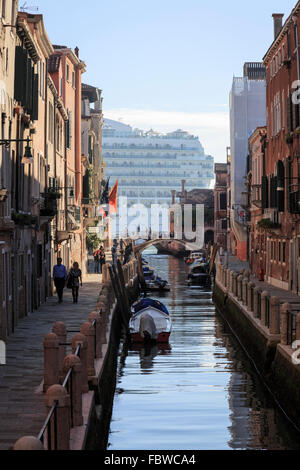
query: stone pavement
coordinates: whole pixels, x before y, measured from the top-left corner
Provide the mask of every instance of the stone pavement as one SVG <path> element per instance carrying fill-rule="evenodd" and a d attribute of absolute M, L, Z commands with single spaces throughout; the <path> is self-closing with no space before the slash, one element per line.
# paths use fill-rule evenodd
<path fill-rule="evenodd" d="M 261 288 L 261 290 L 269 292 L 270 296 L 275 296 L 279 298 L 281 304 L 290 303 L 292 307 L 292 311 L 296 312 L 300 311 L 300 296 L 290 291 L 285 290 L 274 286 L 268 283 L 258 280 L 255 276 L 251 275 L 249 280 L 257 286 Z M 238 260 L 235 256 L 229 255 L 228 258 L 228 268 L 234 271 L 240 271 L 244 269 L 251 271 L 250 270 L 248 262 L 242 262 Z M 221 257 L 223 264 L 227 263 L 226 262 L 226 256 Z"/>
<path fill-rule="evenodd" d="M 46 418 L 46 410 L 44 402 L 45 396 L 42 391 L 43 379 L 43 342 L 45 335 L 51 332 L 54 323 L 58 321 L 65 322 L 68 332 L 67 343 L 80 330 L 82 323 L 87 322 L 89 314 L 95 309 L 100 289 L 101 275 L 87 275 L 79 292 L 79 299 L 78 304 L 73 304 L 71 292 L 68 288 L 64 290 L 64 304 L 58 304 L 56 296 L 49 298 L 45 304 L 20 322 L 14 334 L 8 338 L 7 345 L 6 365 L 0 367 L 0 450 L 9 450 L 19 438 L 25 435 L 37 436 Z M 71 353 L 69 348 L 66 353 Z"/>

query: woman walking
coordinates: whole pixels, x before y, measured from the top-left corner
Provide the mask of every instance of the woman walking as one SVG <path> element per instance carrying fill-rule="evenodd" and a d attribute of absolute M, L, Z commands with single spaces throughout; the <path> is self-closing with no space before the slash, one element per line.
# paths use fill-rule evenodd
<path fill-rule="evenodd" d="M 78 303 L 79 284 L 79 280 L 82 287 L 82 273 L 77 262 L 74 262 L 73 266 L 70 271 L 69 274 L 69 281 L 72 288 L 73 302 L 74 303 Z"/>

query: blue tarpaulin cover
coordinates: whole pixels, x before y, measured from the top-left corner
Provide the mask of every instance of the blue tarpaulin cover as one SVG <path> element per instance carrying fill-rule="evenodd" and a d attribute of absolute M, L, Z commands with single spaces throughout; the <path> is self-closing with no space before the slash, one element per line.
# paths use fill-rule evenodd
<path fill-rule="evenodd" d="M 162 311 L 163 312 L 168 315 L 169 315 L 169 313 L 166 307 L 162 303 L 157 300 L 152 299 L 148 298 L 145 298 L 133 305 L 134 312 L 137 313 L 142 310 L 148 307 L 152 307 Z"/>

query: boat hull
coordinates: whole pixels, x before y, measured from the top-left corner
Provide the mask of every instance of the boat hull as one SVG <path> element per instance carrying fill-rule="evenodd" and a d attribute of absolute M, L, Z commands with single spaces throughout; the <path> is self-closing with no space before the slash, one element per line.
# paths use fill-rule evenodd
<path fill-rule="evenodd" d="M 156 343 L 168 343 L 169 341 L 170 336 L 170 332 L 161 332 L 163 333 L 159 333 L 157 339 L 151 339 L 151 342 Z M 131 342 L 134 344 L 139 344 L 147 342 L 139 333 L 132 333 L 131 336 Z"/>

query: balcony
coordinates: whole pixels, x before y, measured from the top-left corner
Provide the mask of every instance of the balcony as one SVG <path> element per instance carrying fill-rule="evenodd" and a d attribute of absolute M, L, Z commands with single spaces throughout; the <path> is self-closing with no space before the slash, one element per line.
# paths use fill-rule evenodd
<path fill-rule="evenodd" d="M 253 205 L 257 207 L 258 208 L 262 208 L 262 185 L 252 185 L 251 190 L 251 205 Z"/>
<path fill-rule="evenodd" d="M 69 206 L 68 209 L 67 213 L 68 221 L 68 230 L 70 231 L 74 231 L 79 230 L 81 223 L 81 206 L 77 206 L 73 205 L 75 206 Z"/>

